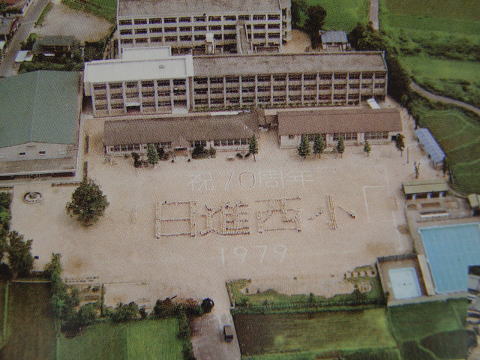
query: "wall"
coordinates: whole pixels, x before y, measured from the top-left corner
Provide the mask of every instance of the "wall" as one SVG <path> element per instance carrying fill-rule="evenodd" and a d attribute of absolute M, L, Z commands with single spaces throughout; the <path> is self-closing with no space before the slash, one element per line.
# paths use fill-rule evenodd
<path fill-rule="evenodd" d="M 0 148 L 0 161 L 9 161 L 28 160 L 45 159 L 64 158 L 68 157 L 68 151 L 73 149 L 74 145 L 60 144 L 38 143 L 31 142 L 32 143 L 28 143 L 9 147 Z M 40 155 L 39 152 L 42 151 L 46 151 L 45 155 Z M 18 154 L 23 152 L 25 153 L 24 157 Z"/>

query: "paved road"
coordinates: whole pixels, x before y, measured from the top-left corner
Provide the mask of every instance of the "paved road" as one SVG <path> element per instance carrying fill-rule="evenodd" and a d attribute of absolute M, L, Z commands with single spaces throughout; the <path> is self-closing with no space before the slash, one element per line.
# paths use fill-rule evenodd
<path fill-rule="evenodd" d="M 16 70 L 14 68 L 14 62 L 16 54 L 20 49 L 20 42 L 25 41 L 32 30 L 36 21 L 44 8 L 48 4 L 49 0 L 33 0 L 33 2 L 30 6 L 26 14 L 20 22 L 20 26 L 10 43 L 4 59 L 0 65 L 0 76 L 11 76 L 16 74 Z"/>
<path fill-rule="evenodd" d="M 225 342 L 223 336 L 223 325 L 228 324 L 233 325 L 233 320 L 228 310 L 220 314 L 214 313 L 206 314 L 195 320 L 192 327 L 192 344 L 196 359 L 201 360 L 240 360 L 241 356 L 238 341 L 235 333 L 233 341 L 229 343 Z"/>
<path fill-rule="evenodd" d="M 480 109 L 469 104 L 453 99 L 447 97 L 434 94 L 424 89 L 414 82 L 412 81 L 410 85 L 411 90 L 412 90 L 425 97 L 430 100 L 440 102 L 442 103 L 455 105 L 463 108 L 467 110 L 471 111 L 480 116 Z"/>
<path fill-rule="evenodd" d="M 379 11 L 379 1 L 377 0 L 370 0 L 369 20 L 372 24 L 373 29 L 378 30 L 379 30 L 379 15 L 378 17 Z"/>

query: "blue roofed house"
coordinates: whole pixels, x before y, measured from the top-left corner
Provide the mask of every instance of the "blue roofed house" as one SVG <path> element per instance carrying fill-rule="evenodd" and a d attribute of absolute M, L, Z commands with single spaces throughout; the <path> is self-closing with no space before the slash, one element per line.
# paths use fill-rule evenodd
<path fill-rule="evenodd" d="M 19 176 L 74 175 L 77 164 L 77 151 L 80 109 L 82 97 L 80 76 L 78 72 L 38 71 L 0 79 L 0 179 L 10 178 Z"/>
<path fill-rule="evenodd" d="M 432 162 L 433 167 L 437 169 L 442 169 L 444 161 L 446 156 L 444 152 L 433 136 L 428 129 L 424 128 L 420 128 L 415 131 L 415 135 L 417 138 L 421 147 L 426 153 Z"/>

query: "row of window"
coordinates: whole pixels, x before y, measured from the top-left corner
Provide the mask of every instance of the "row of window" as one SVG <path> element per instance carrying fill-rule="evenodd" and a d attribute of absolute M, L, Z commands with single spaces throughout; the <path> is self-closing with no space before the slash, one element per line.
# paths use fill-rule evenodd
<path fill-rule="evenodd" d="M 46 151 L 38 151 L 38 154 L 41 155 L 46 155 Z M 21 156 L 26 156 L 26 152 L 19 152 L 18 155 Z"/>
<path fill-rule="evenodd" d="M 319 73 L 318 76 L 320 80 L 331 80 L 333 75 L 335 79 L 343 79 L 344 75 L 346 80 L 347 74 L 339 73 Z M 361 74 L 363 79 L 372 79 L 374 75 L 373 73 L 349 73 L 349 79 L 360 79 Z M 240 83 L 240 76 L 228 76 L 224 78 L 226 83 Z M 288 81 L 302 81 L 302 74 L 288 74 Z M 303 81 L 317 81 L 317 74 L 303 74 Z M 271 79 L 271 75 L 257 75 L 257 82 L 270 82 Z M 195 84 L 204 84 L 208 83 L 208 77 L 194 77 Z M 273 75 L 273 81 L 287 81 L 287 75 Z M 242 82 L 255 82 L 255 76 L 242 76 Z M 210 83 L 223 83 L 223 77 L 210 77 Z M 374 78 L 380 79 L 385 77 L 385 73 L 376 73 Z M 346 84 L 337 84 L 340 86 Z"/>
<path fill-rule="evenodd" d="M 236 25 L 213 25 L 211 26 L 197 26 L 193 27 L 189 26 L 185 27 L 167 27 L 163 28 L 159 27 L 131 29 L 120 29 L 120 35 L 146 34 L 151 33 L 151 34 L 160 33 L 193 32 L 220 31 L 227 31 L 236 30 Z M 280 24 L 270 24 L 268 25 L 255 25 L 253 30 L 265 30 L 265 28 L 270 29 L 280 29 Z"/>
<path fill-rule="evenodd" d="M 141 82 L 134 81 L 130 81 L 125 83 L 127 89 L 130 90 L 134 89 L 138 89 L 139 82 L 142 88 L 149 88 L 154 87 L 155 81 L 151 80 L 139 81 Z M 170 80 L 157 80 L 157 87 L 170 87 Z M 107 86 L 105 83 L 99 83 L 93 85 L 94 91 L 106 90 Z M 185 86 L 187 80 L 183 79 L 173 79 L 173 86 Z M 110 90 L 120 89 L 124 88 L 122 83 L 109 83 Z"/>
<path fill-rule="evenodd" d="M 333 133 L 333 141 L 338 141 L 342 136 L 345 141 L 358 141 L 358 134 L 355 132 L 346 132 L 344 133 Z M 388 139 L 389 132 L 364 132 L 364 140 L 381 140 Z M 308 141 L 313 142 L 316 136 L 320 135 L 326 142 L 326 134 L 304 134 Z M 294 139 L 296 135 L 289 135 L 288 138 L 290 139 Z"/>
<path fill-rule="evenodd" d="M 249 13 L 244 15 L 239 15 L 238 17 L 235 15 L 215 16 L 201 16 L 187 17 L 178 17 L 180 18 L 172 17 L 161 18 L 139 19 L 134 19 L 133 21 L 130 19 L 125 19 L 119 20 L 119 25 L 123 26 L 130 25 L 160 24 L 162 23 L 167 24 L 181 23 L 200 22 L 215 22 L 222 21 L 233 21 L 242 20 L 247 21 L 251 20 L 258 21 L 263 20 L 267 20 L 271 21 L 280 20 L 280 15 L 276 14 L 271 14 L 267 15 L 263 14 L 250 15 Z"/>
<path fill-rule="evenodd" d="M 204 87 L 205 88 L 195 88 L 194 93 L 197 94 L 207 94 L 209 89 L 211 94 L 218 94 L 223 93 L 223 87 L 212 87 L 208 88 Z M 266 92 L 270 92 L 272 88 L 271 86 L 257 86 L 257 93 Z M 247 87 L 242 87 L 241 92 L 244 93 L 255 93 L 255 86 L 245 86 Z M 302 90 L 302 86 L 298 85 L 292 85 L 288 87 L 288 91 L 293 92 Z M 287 88 L 284 84 L 279 86 L 273 86 L 273 91 L 285 92 Z M 237 87 L 226 87 L 226 93 L 235 93 L 240 92 L 240 89 Z M 316 85 L 308 85 L 303 87 L 304 91 L 316 91 L 317 87 Z M 320 90 L 331 90 L 333 86 L 329 85 L 319 85 L 318 88 Z M 336 90 L 347 90 L 347 85 L 335 85 L 334 88 Z M 348 88 L 351 89 L 359 89 L 361 85 L 357 84 L 351 84 Z M 362 84 L 362 89 L 372 89 L 372 84 Z M 375 88 L 383 88 L 386 86 L 383 84 L 375 84 Z"/>

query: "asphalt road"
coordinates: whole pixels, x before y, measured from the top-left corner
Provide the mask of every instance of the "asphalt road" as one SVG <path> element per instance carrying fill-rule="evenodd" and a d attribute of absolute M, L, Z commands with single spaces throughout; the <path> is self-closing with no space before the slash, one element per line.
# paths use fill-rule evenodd
<path fill-rule="evenodd" d="M 14 62 L 16 54 L 20 49 L 20 43 L 26 39 L 32 30 L 36 21 L 44 8 L 50 0 L 33 0 L 33 1 L 24 17 L 20 21 L 20 26 L 11 41 L 3 61 L 0 64 L 0 75 L 5 77 L 15 75 L 17 70 L 14 67 Z"/>

